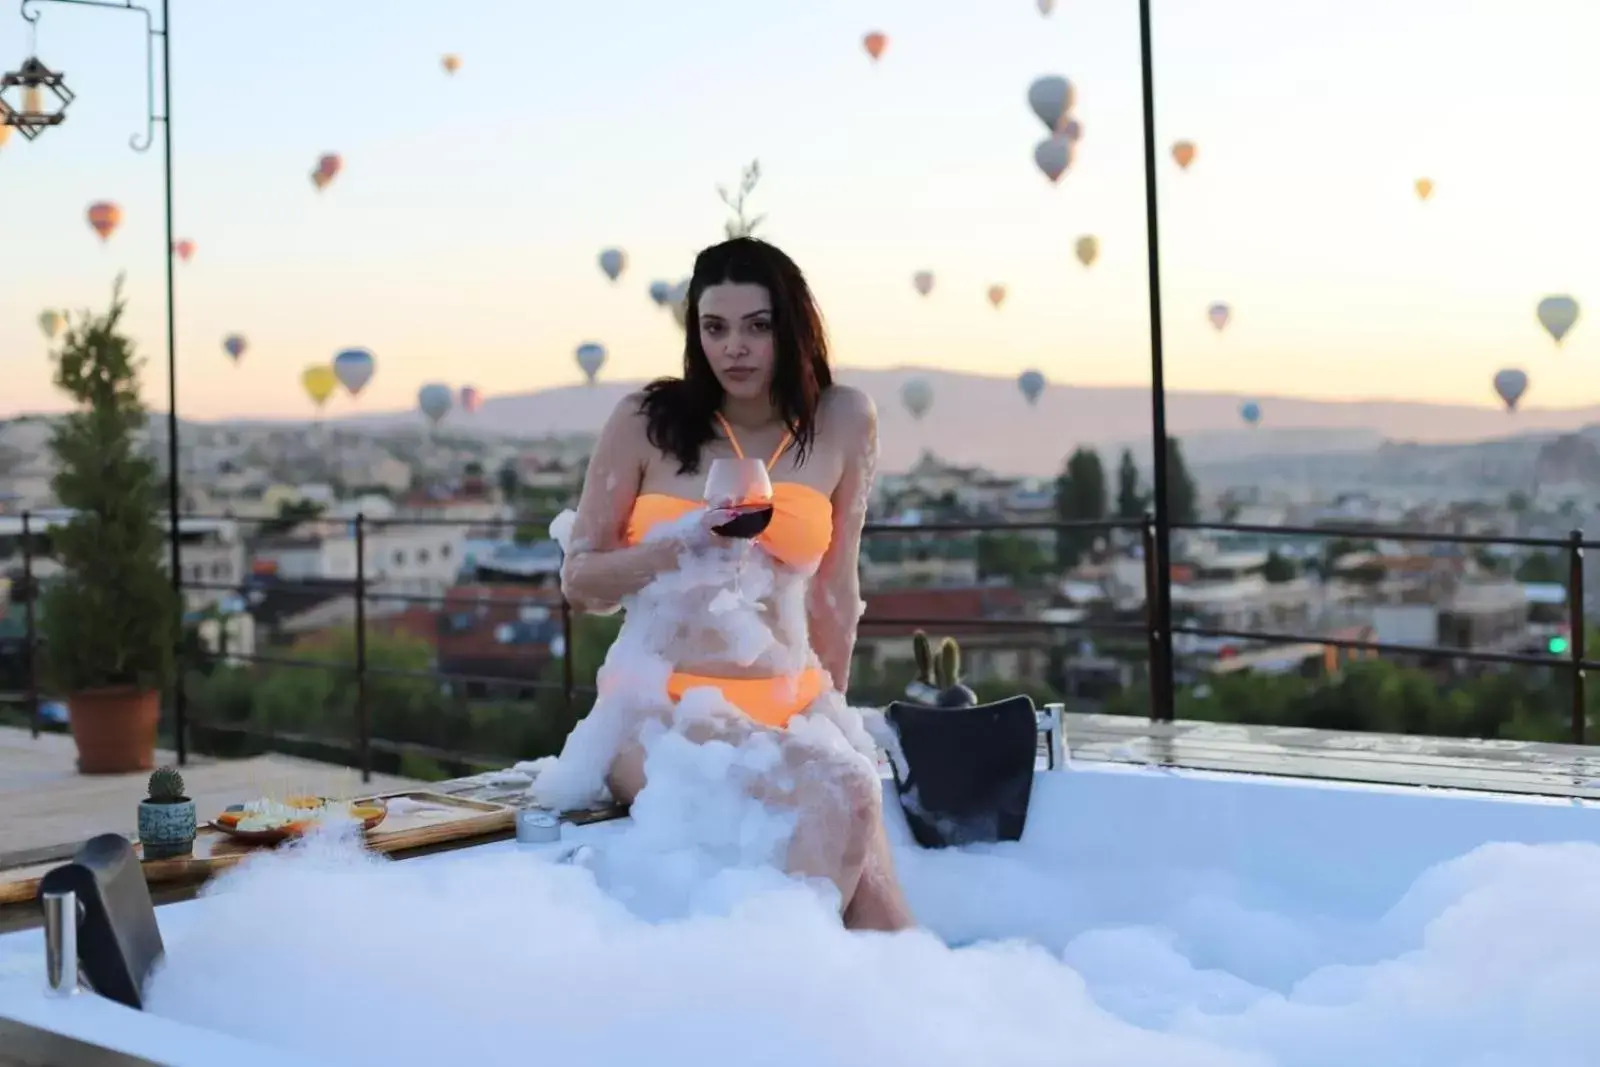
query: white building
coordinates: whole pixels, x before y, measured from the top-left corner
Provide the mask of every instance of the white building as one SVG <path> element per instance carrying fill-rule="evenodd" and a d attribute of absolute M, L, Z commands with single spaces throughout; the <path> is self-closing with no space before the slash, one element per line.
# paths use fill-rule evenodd
<path fill-rule="evenodd" d="M 370 592 L 426 597 L 441 596 L 454 583 L 462 562 L 467 530 L 461 527 L 370 524 L 364 532 L 365 557 L 364 576 Z M 270 574 L 282 581 L 356 580 L 357 575 L 355 525 L 314 522 L 301 526 L 310 533 L 265 539 L 254 547 L 252 569 L 259 574 Z"/>

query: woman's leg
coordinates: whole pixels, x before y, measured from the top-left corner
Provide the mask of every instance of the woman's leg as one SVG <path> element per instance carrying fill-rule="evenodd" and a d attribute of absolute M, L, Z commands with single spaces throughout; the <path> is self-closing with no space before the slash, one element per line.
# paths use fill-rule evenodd
<path fill-rule="evenodd" d="M 785 732 L 775 731 L 784 757 L 783 773 L 752 783 L 751 794 L 760 800 L 796 810 L 797 822 L 784 867 L 789 874 L 830 880 L 839 890 L 847 926 L 858 929 L 898 930 L 914 925 L 893 873 L 892 861 L 883 824 L 881 784 L 874 770 L 859 756 L 796 740 Z M 614 761 L 607 782 L 619 803 L 631 804 L 645 785 L 645 750 L 636 737 L 625 744 Z M 748 723 L 701 720 L 691 724 L 685 734 L 697 744 L 716 739 L 737 743 L 763 727 Z"/>
<path fill-rule="evenodd" d="M 895 931 L 913 928 L 916 924 L 894 869 L 892 853 L 880 810 L 866 862 L 855 893 L 845 908 L 843 919 L 847 928 L 857 930 Z"/>

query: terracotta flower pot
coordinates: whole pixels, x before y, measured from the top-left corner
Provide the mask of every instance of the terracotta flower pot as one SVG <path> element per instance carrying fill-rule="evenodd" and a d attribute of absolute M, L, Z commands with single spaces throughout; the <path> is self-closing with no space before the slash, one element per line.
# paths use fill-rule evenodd
<path fill-rule="evenodd" d="M 74 693 L 68 697 L 69 725 L 79 753 L 78 768 L 81 774 L 118 774 L 152 769 L 160 714 L 160 691 L 142 691 L 127 686 Z"/>

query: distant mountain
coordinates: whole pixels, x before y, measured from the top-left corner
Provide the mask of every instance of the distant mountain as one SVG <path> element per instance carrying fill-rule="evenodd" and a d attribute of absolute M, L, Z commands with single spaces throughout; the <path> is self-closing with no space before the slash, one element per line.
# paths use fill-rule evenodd
<path fill-rule="evenodd" d="M 884 469 L 906 469 L 925 448 L 953 462 L 981 465 L 1008 473 L 1042 476 L 1056 474 L 1068 452 L 1081 443 L 1107 449 L 1130 445 L 1141 460 L 1148 460 L 1151 419 L 1149 390 L 1133 387 L 1081 387 L 1051 384 L 1032 408 L 1025 403 L 1013 378 L 918 368 L 886 370 L 845 369 L 839 379 L 866 391 L 879 405 Z M 1385 442 L 1431 444 L 1475 442 L 1521 434 L 1571 432 L 1600 421 L 1600 408 L 1524 410 L 1513 416 L 1491 408 L 1385 400 L 1328 401 L 1262 396 L 1263 422 L 1253 430 L 1240 424 L 1237 393 L 1168 391 L 1166 408 L 1169 434 L 1183 438 L 1186 456 L 1196 465 L 1229 464 L 1258 457 L 1372 453 Z M 621 397 L 643 384 L 637 381 L 561 387 L 488 398 L 473 417 L 454 413 L 446 420 L 451 429 L 523 436 L 596 431 Z M 898 398 L 905 381 L 922 377 L 933 385 L 934 403 L 921 421 L 913 420 Z M 335 422 L 350 428 L 382 429 L 419 422 L 414 411 L 356 415 Z"/>

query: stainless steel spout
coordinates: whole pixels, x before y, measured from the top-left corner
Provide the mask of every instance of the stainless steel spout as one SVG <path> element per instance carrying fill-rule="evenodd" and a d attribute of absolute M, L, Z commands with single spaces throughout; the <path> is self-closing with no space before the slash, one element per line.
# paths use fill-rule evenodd
<path fill-rule="evenodd" d="M 55 997 L 70 997 L 79 991 L 79 976 L 78 937 L 79 910 L 75 892 L 70 891 L 44 892 L 42 900 L 46 954 L 46 969 L 47 995 Z"/>

